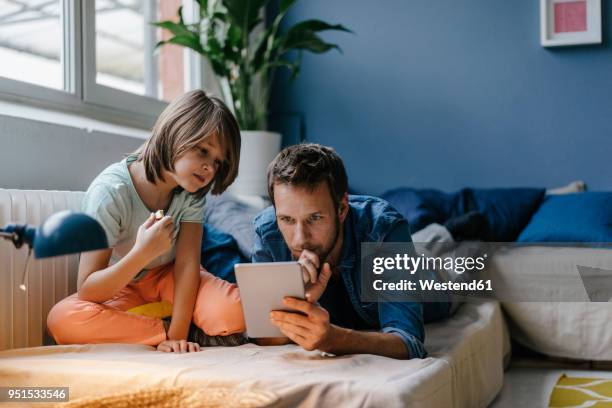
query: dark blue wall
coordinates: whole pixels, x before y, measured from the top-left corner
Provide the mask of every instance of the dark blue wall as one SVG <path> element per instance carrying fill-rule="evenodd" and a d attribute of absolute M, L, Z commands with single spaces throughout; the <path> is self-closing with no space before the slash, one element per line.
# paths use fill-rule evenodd
<path fill-rule="evenodd" d="M 344 54 L 313 55 L 305 53 L 300 77 L 292 83 L 279 73 L 272 101 L 272 112 L 297 111 L 305 115 L 307 140 L 333 146 L 345 160 L 352 187 L 359 191 L 376 194 L 398 186 L 431 187 L 450 191 L 465 186 L 483 187 L 502 186 L 558 186 L 577 179 L 584 179 L 591 189 L 612 189 L 612 52 L 609 27 L 612 23 L 612 0 L 603 0 L 603 45 L 549 49 L 539 46 L 539 0 L 301 0 L 288 17 L 290 21 L 317 18 L 349 26 L 356 34 L 326 33 L 323 37 L 342 46 Z M 287 141 L 296 138 L 295 131 L 285 127 Z"/>

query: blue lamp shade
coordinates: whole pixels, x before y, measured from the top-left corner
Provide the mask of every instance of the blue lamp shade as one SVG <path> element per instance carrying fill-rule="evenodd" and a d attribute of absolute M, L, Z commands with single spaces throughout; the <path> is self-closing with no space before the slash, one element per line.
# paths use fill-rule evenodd
<path fill-rule="evenodd" d="M 15 233 L 23 238 L 19 240 L 29 245 L 33 249 L 35 258 L 44 258 L 107 248 L 108 242 L 104 230 L 96 220 L 86 214 L 67 211 L 62 211 L 52 215 L 38 228 L 28 225 L 9 224 L 4 228 L 5 232 Z"/>

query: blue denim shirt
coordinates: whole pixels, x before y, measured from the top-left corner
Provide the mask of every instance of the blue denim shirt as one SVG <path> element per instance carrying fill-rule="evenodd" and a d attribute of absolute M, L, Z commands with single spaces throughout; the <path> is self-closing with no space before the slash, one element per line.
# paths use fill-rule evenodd
<path fill-rule="evenodd" d="M 355 315 L 348 319 L 344 316 L 333 316 L 334 311 L 343 309 L 339 307 L 326 307 L 322 297 L 319 302 L 330 312 L 330 320 L 348 320 L 357 321 L 359 328 L 379 331 L 396 335 L 401 339 L 407 348 L 410 358 L 424 358 L 427 354 L 424 345 L 424 322 L 448 316 L 449 303 L 385 302 L 363 302 L 360 297 L 361 275 L 361 242 L 412 242 L 408 222 L 384 200 L 369 196 L 349 196 L 349 211 L 344 223 L 344 237 L 340 262 L 340 273 L 345 290 Z M 273 207 L 268 207 L 257 216 L 254 221 L 256 235 L 252 262 L 280 262 L 293 260 L 292 255 L 283 238 L 276 221 L 275 211 Z M 338 298 L 330 300 L 339 302 Z"/>

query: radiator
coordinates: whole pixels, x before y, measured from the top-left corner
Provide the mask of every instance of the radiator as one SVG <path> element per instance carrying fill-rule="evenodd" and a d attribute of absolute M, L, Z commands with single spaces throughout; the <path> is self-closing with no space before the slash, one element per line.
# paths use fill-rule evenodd
<path fill-rule="evenodd" d="M 26 245 L 17 251 L 10 241 L 0 240 L 0 350 L 54 344 L 46 329 L 46 317 L 52 306 L 60 300 L 75 292 L 78 266 L 78 255 L 64 256 L 37 260 L 31 255 L 27 269 L 27 291 L 23 291 L 19 288 L 28 252 Z M 10 222 L 26 223 L 37 226 L 52 214 L 66 209 L 79 211 L 84 192 L 11 190 L 0 189 L 0 228 Z"/>

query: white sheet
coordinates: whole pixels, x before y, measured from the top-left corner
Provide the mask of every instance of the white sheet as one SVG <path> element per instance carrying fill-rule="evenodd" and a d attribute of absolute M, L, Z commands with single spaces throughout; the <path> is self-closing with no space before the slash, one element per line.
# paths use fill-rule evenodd
<path fill-rule="evenodd" d="M 139 388 L 150 385 L 234 386 L 246 389 L 265 389 L 279 396 L 278 406 L 295 407 L 358 407 L 365 406 L 388 407 L 486 407 L 502 387 L 504 355 L 509 351 L 508 338 L 499 305 L 493 301 L 480 304 L 465 304 L 453 318 L 427 326 L 426 346 L 430 352 L 430 358 L 404 361 L 369 355 L 322 357 L 318 352 L 307 352 L 293 345 L 274 347 L 261 347 L 250 344 L 235 348 L 210 348 L 195 354 L 168 354 L 157 352 L 149 346 L 115 344 L 56 346 L 9 350 L 0 353 L 0 383 L 4 386 L 69 386 L 71 399 Z"/>
<path fill-rule="evenodd" d="M 575 265 L 581 265 L 597 268 L 609 269 L 610 249 L 532 246 L 513 249 L 507 253 L 495 256 L 495 272 L 511 285 L 518 275 L 527 276 L 534 273 L 542 274 L 554 278 L 550 285 L 538 289 L 540 292 L 559 293 L 576 298 L 584 298 L 586 302 L 503 302 L 502 306 L 507 315 L 511 334 L 514 339 L 532 349 L 551 356 L 578 359 L 612 361 L 612 304 L 606 303 L 588 302 L 588 295 L 581 282 L 580 277 Z"/>

